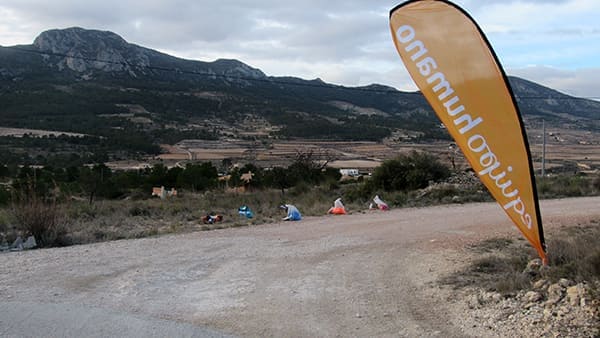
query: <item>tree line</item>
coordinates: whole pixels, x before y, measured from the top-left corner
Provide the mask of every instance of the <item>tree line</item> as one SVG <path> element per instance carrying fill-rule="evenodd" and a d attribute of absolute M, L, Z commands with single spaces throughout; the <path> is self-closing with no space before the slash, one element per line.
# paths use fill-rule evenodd
<path fill-rule="evenodd" d="M 238 167 L 230 167 L 225 174 L 211 162 L 189 163 L 182 167 L 176 166 L 170 168 L 160 163 L 148 168 L 136 170 L 114 170 L 101 163 L 92 165 L 63 167 L 42 166 L 23 166 L 16 170 L 5 165 L 0 165 L 0 181 L 6 182 L 0 188 L 0 204 L 8 204 L 15 193 L 33 189 L 38 196 L 58 197 L 77 196 L 86 197 L 91 204 L 97 199 L 116 199 L 128 197 L 139 198 L 149 198 L 153 187 L 173 188 L 191 192 L 199 192 L 245 185 L 252 189 L 277 189 L 284 193 L 288 189 L 299 185 L 314 186 L 326 184 L 336 187 L 341 176 L 340 171 L 314 159 L 311 153 L 299 153 L 293 161 L 286 167 L 263 168 L 251 163 Z M 375 170 L 371 178 L 360 183 L 356 194 L 366 196 L 375 192 L 412 190 L 426 187 L 430 182 L 443 180 L 450 175 L 450 170 L 431 155 L 424 153 L 412 152 L 384 162 Z M 241 176 L 247 173 L 252 173 L 251 182 L 245 182 Z M 226 175 L 228 179 L 218 179 Z"/>

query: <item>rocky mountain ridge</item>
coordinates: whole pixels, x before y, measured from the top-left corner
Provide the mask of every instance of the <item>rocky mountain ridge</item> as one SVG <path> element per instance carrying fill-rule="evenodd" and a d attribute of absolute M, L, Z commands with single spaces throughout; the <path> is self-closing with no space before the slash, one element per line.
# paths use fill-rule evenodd
<path fill-rule="evenodd" d="M 182 59 L 130 43 L 113 32 L 74 27 L 46 31 L 40 34 L 31 45 L 0 47 L 0 87 L 8 103 L 0 106 L 0 125 L 37 128 L 41 126 L 21 121 L 15 115 L 13 119 L 1 118 L 19 113 L 22 117 L 32 110 L 56 114 L 56 110 L 76 111 L 106 105 L 95 115 L 110 113 L 110 107 L 138 104 L 164 121 L 176 119 L 187 125 L 201 119 L 243 119 L 250 116 L 259 117 L 278 127 L 285 135 L 293 137 L 352 139 L 364 136 L 371 140 L 381 139 L 403 129 L 417 131 L 427 138 L 444 137 L 439 130 L 439 121 L 420 93 L 404 92 L 378 84 L 354 88 L 328 84 L 319 79 L 307 80 L 291 77 L 272 77 L 240 61 L 221 59 L 209 62 Z M 546 121 L 548 125 L 596 131 L 600 130 L 600 102 L 575 98 L 520 78 L 510 77 L 509 79 L 526 122 Z M 51 112 L 43 99 L 55 95 L 58 102 Z M 145 92 L 145 97 L 122 92 L 124 88 Z M 72 100 L 76 93 L 82 94 L 75 108 Z M 171 103 L 185 97 L 185 105 Z M 87 102 L 90 94 L 99 102 Z M 86 132 L 75 127 L 66 131 Z M 31 87 L 44 94 L 32 94 Z M 25 103 L 43 108 L 24 107 Z"/>
<path fill-rule="evenodd" d="M 39 52 L 43 59 L 44 64 L 51 68 L 61 71 L 67 69 L 77 73 L 91 73 L 95 71 L 106 72 L 124 72 L 134 77 L 151 74 L 153 68 L 157 70 L 162 68 L 177 70 L 184 72 L 202 72 L 208 74 L 235 76 L 253 78 L 266 78 L 265 74 L 261 71 L 236 60 L 219 59 L 213 62 L 205 62 L 182 59 L 127 42 L 121 36 L 109 31 L 91 30 L 78 27 L 73 27 L 65 29 L 55 29 L 42 32 L 34 41 L 32 45 L 19 47 L 35 52 Z"/>

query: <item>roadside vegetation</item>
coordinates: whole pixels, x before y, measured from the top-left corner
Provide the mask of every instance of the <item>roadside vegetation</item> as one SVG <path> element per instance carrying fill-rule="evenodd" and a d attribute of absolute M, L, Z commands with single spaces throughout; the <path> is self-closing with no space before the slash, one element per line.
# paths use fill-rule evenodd
<path fill-rule="evenodd" d="M 289 166 L 264 169 L 251 164 L 236 168 L 222 162 L 220 166 L 207 162 L 171 168 L 159 165 L 141 171 L 113 171 L 103 165 L 72 167 L 24 167 L 17 169 L 0 166 L 0 238 L 0 248 L 6 249 L 17 237 L 34 236 L 38 247 L 64 246 L 133 238 L 252 226 L 278 222 L 285 216 L 279 205 L 285 203 L 295 204 L 305 216 L 325 216 L 335 199 L 341 197 L 349 214 L 366 213 L 374 196 L 378 195 L 392 207 L 416 207 L 440 204 L 493 201 L 473 171 L 453 171 L 430 154 L 411 152 L 385 162 L 369 176 L 342 179 L 339 172 L 314 159 L 311 153 L 299 153 Z M 595 326 L 598 321 L 588 320 L 587 310 L 596 308 L 600 301 L 600 247 L 596 244 L 600 233 L 600 218 L 589 223 L 552 231 L 546 234 L 549 257 L 549 267 L 530 267 L 537 254 L 523 238 L 498 238 L 486 240 L 470 247 L 473 257 L 464 269 L 443 278 L 440 282 L 458 289 L 476 290 L 471 306 L 477 308 L 492 299 L 498 299 L 497 306 L 503 306 L 505 300 L 517 308 L 528 307 L 533 311 L 550 313 L 550 319 L 567 302 L 575 302 L 570 292 L 577 291 L 578 302 L 590 300 L 589 306 L 578 308 L 556 325 L 563 327 L 577 326 L 563 324 L 572 317 Z M 537 180 L 540 198 L 600 195 L 600 174 L 567 176 L 555 175 Z M 176 188 L 176 196 L 151 197 L 152 187 Z M 223 216 L 223 221 L 210 224 L 202 223 L 202 217 L 210 214 Z M 247 218 L 237 212 L 240 206 L 249 206 L 255 217 Z M 534 298 L 536 303 L 516 305 Z M 249 182 L 245 180 L 250 172 L 252 177 Z"/>
<path fill-rule="evenodd" d="M 16 167 L 0 166 L 0 244 L 8 245 L 18 237 L 35 236 L 39 247 L 60 246 L 230 227 L 248 226 L 279 221 L 284 216 L 278 206 L 286 202 L 298 206 L 304 216 L 325 215 L 335 199 L 341 197 L 349 213 L 364 212 L 377 194 L 392 207 L 414 207 L 440 204 L 491 201 L 491 197 L 473 172 L 454 172 L 430 154 L 414 151 L 384 162 L 372 175 L 342 181 L 339 171 L 328 167 L 309 153 L 299 153 L 288 167 L 262 168 L 249 164 L 233 168 L 227 160 L 216 165 L 209 162 L 189 164 L 184 167 L 168 168 L 161 164 L 143 170 L 131 171 L 114 171 L 104 165 L 56 167 Z M 598 195 L 600 191 L 600 175 L 591 176 L 578 175 L 548 177 L 538 180 L 538 190 L 542 198 Z M 151 196 L 152 188 L 161 186 L 168 190 L 175 188 L 178 194 L 161 199 Z M 203 224 L 200 218 L 208 214 L 223 215 L 223 222 Z M 245 204 L 255 213 L 250 220 L 238 214 L 238 208 Z M 252 178 L 248 183 L 242 176 L 252 172 Z"/>
<path fill-rule="evenodd" d="M 543 267 L 533 264 L 538 255 L 525 240 L 520 237 L 515 240 L 507 238 L 495 238 L 481 241 L 468 249 L 479 257 L 474 259 L 463 269 L 443 278 L 440 283 L 458 288 L 477 287 L 490 292 L 497 292 L 506 297 L 514 297 L 517 293 L 537 289 L 542 282 L 547 285 L 565 280 L 573 284 L 583 283 L 589 291 L 589 295 L 596 301 L 600 301 L 600 247 L 597 242 L 600 235 L 600 218 L 584 224 L 554 230 L 546 234 L 546 241 L 548 253 L 548 265 Z"/>

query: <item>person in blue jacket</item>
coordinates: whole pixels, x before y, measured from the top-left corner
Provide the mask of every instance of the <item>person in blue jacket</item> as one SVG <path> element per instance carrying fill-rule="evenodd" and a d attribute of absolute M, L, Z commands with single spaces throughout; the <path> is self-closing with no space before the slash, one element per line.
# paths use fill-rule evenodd
<path fill-rule="evenodd" d="M 238 208 L 238 212 L 240 216 L 244 216 L 249 219 L 252 218 L 253 218 L 254 214 L 253 213 L 249 207 L 245 205 L 242 206 Z"/>
<path fill-rule="evenodd" d="M 282 220 L 286 221 L 298 221 L 302 219 L 301 215 L 299 211 L 294 205 L 288 204 L 284 204 L 279 207 L 287 212 L 287 216 Z"/>

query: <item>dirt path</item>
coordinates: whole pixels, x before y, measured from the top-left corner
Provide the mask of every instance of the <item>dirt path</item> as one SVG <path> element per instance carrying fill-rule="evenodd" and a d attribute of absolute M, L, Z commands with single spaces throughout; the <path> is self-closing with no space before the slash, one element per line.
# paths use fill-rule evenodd
<path fill-rule="evenodd" d="M 435 282 L 440 277 L 465 265 L 465 244 L 496 235 L 520 236 L 498 205 L 493 203 L 481 203 L 353 214 L 345 216 L 310 217 L 300 222 L 274 224 L 197 233 L 5 254 L 0 255 L 0 336 L 102 336 L 111 335 L 142 336 L 215 336 L 228 335 L 248 337 L 330 337 L 467 336 L 475 334 L 454 326 L 453 319 L 459 316 L 445 300 L 449 291 L 440 289 Z M 600 217 L 600 197 L 542 201 L 542 213 L 546 228 L 572 225 Z"/>

